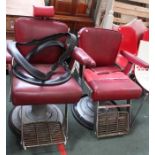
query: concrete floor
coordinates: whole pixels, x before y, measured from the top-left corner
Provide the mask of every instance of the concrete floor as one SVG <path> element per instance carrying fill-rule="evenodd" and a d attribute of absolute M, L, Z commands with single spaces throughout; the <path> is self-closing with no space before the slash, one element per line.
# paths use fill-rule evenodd
<path fill-rule="evenodd" d="M 71 111 L 71 105 L 69 108 L 69 137 L 68 142 L 66 146 L 66 149 L 68 153 L 68 155 L 148 155 L 149 153 L 149 103 L 148 105 L 149 99 L 147 98 L 146 100 L 143 108 L 138 116 L 133 129 L 132 129 L 128 135 L 118 137 L 108 138 L 98 140 L 95 136 L 93 131 L 90 131 L 83 127 L 79 124 L 77 122 L 73 117 Z M 6 145 L 7 155 L 60 155 L 58 154 L 56 146 L 47 147 L 41 148 L 29 149 L 25 151 L 24 151 L 20 145 L 19 140 L 13 133 L 8 125 L 8 117 L 9 113 L 12 108 L 13 107 L 11 102 L 9 102 L 9 89 L 10 87 L 9 78 L 7 75 L 7 80 L 6 87 L 7 85 L 6 99 L 7 103 L 6 104 L 7 108 L 6 114 L 7 118 L 6 127 L 7 127 L 6 134 L 6 138 L 7 142 Z M 140 99 L 136 101 L 133 101 L 133 108 L 131 109 L 136 109 L 138 104 L 139 105 L 142 101 L 143 103 L 143 98 Z"/>

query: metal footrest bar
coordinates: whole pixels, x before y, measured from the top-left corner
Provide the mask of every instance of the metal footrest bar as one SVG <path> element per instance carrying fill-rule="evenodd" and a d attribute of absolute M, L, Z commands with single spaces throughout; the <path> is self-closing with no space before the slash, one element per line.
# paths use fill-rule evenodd
<path fill-rule="evenodd" d="M 61 123 L 57 122 L 39 122 L 35 123 L 23 124 L 22 137 L 22 143 L 24 148 L 30 147 L 43 146 L 55 144 L 66 143 L 66 139 L 65 135 L 63 131 L 63 127 L 62 127 Z"/>

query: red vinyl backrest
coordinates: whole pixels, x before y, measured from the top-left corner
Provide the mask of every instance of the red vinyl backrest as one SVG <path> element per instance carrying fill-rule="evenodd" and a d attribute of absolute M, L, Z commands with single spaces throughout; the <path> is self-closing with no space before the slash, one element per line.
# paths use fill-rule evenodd
<path fill-rule="evenodd" d="M 34 4 L 33 9 L 33 16 L 36 17 L 53 17 L 55 13 L 55 11 L 54 6 L 35 6 Z"/>
<path fill-rule="evenodd" d="M 126 50 L 132 53 L 133 54 L 137 54 L 138 50 L 138 38 L 135 31 L 132 27 L 128 26 L 120 26 L 118 29 L 118 30 L 122 35 L 122 42 L 121 40 L 120 50 Z"/>
<path fill-rule="evenodd" d="M 134 19 L 134 20 L 125 25 L 126 26 L 128 26 L 134 29 L 136 33 L 136 35 L 138 39 L 138 47 L 141 39 L 142 39 L 143 35 L 143 33 L 149 28 L 146 27 L 141 19 Z"/>
<path fill-rule="evenodd" d="M 84 28 L 80 30 L 78 34 L 79 38 L 78 43 L 79 47 L 80 47 L 86 51 L 95 61 L 97 66 L 102 66 L 111 65 L 115 64 L 115 61 L 118 51 L 121 41 L 121 35 L 119 32 L 111 30 L 99 28 Z"/>
<path fill-rule="evenodd" d="M 68 27 L 66 24 L 59 22 L 58 22 L 51 20 L 46 20 L 34 18 L 20 17 L 22 18 L 18 18 L 15 23 L 15 40 L 18 42 L 27 42 L 31 41 L 35 39 L 40 39 L 47 36 L 59 33 L 63 33 L 68 32 Z M 51 47 L 44 49 L 44 51 L 37 55 L 32 61 L 34 63 L 53 63 L 57 61 L 61 53 L 61 52 L 60 48 L 56 47 Z M 32 45 L 31 47 L 25 46 L 22 46 L 18 47 L 20 51 L 24 56 L 28 53 L 29 53 L 32 48 Z"/>
<path fill-rule="evenodd" d="M 142 40 L 147 41 L 149 41 L 149 29 L 144 32 Z"/>

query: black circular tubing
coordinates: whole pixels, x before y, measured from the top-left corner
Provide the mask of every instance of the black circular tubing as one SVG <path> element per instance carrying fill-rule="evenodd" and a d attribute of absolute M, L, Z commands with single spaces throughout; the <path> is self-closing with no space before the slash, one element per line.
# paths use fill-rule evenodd
<path fill-rule="evenodd" d="M 71 54 L 76 44 L 76 38 L 73 34 L 67 33 L 61 33 L 55 35 L 49 36 L 39 40 L 34 40 L 30 42 L 26 43 L 20 43 L 14 42 L 14 41 L 9 44 L 8 45 L 8 49 L 14 58 L 16 62 L 16 63 L 13 67 L 13 73 L 19 78 L 30 83 L 38 85 L 56 85 L 61 84 L 67 81 L 71 78 L 71 74 L 67 64 L 66 65 L 65 61 Z M 49 72 L 45 74 L 37 69 L 32 65 L 29 62 L 30 59 L 39 53 L 45 48 L 49 47 L 52 46 L 56 46 L 62 49 L 62 51 L 65 51 L 60 57 L 58 62 L 55 63 Z M 32 49 L 26 57 L 26 59 L 25 59 L 17 48 L 18 45 L 25 45 L 29 46 L 34 45 L 35 43 L 36 47 Z M 55 78 L 56 79 L 51 79 L 52 74 L 53 76 L 54 70 L 60 65 L 61 65 L 64 67 L 65 71 L 65 73 L 59 77 Z M 57 39 L 64 36 L 69 36 L 66 40 L 67 44 L 65 50 L 65 44 L 59 41 L 55 39 Z M 24 68 L 31 76 L 27 76 L 22 73 L 21 72 L 19 69 L 20 66 Z"/>

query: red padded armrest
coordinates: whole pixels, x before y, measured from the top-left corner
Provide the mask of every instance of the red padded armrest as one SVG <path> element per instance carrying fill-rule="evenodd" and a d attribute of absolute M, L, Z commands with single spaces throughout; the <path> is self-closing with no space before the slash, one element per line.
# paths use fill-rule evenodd
<path fill-rule="evenodd" d="M 142 60 L 136 56 L 126 51 L 121 51 L 120 53 L 126 58 L 127 58 L 129 62 L 137 65 L 141 67 L 149 69 L 147 68 L 149 68 L 149 64 Z"/>
<path fill-rule="evenodd" d="M 76 60 L 81 64 L 86 66 L 87 67 L 95 67 L 96 65 L 95 61 L 82 49 L 78 47 L 75 47 L 74 51 L 72 55 L 72 57 Z"/>
<path fill-rule="evenodd" d="M 12 62 L 12 57 L 9 52 L 7 48 L 6 49 L 6 64 L 11 64 Z M 6 40 L 6 45 L 10 42 L 13 40 Z"/>
<path fill-rule="evenodd" d="M 38 17 L 53 17 L 55 13 L 54 7 L 52 6 L 46 6 L 40 7 L 42 6 L 35 6 L 34 4 L 33 9 L 33 16 Z"/>
<path fill-rule="evenodd" d="M 6 51 L 6 64 L 11 64 L 12 60 L 12 57 L 8 51 Z"/>

